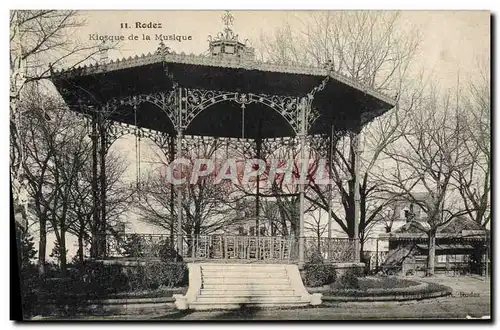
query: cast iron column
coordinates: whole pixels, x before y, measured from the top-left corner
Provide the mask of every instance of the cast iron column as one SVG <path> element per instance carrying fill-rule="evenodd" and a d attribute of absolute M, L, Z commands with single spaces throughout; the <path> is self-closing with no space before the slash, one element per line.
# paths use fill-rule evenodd
<path fill-rule="evenodd" d="M 99 122 L 99 126 L 100 148 L 99 152 L 100 154 L 100 210 L 101 214 L 99 234 L 100 243 L 99 246 L 99 257 L 105 257 L 107 252 L 106 245 L 107 240 L 106 233 L 106 191 L 107 189 L 106 176 L 106 125 L 105 120 L 103 115 L 101 114 Z"/>
<path fill-rule="evenodd" d="M 182 186 L 178 184 L 177 195 L 177 212 L 178 217 L 177 222 L 177 248 L 178 252 L 182 257 L 182 239 L 183 241 L 182 234 Z M 179 129 L 177 136 L 177 152 L 178 158 L 180 154 L 181 156 L 182 144 L 182 129 Z"/>
<path fill-rule="evenodd" d="M 181 256 L 183 255 L 182 238 L 182 186 L 179 186 L 177 190 L 178 191 L 177 198 L 177 209 L 178 207 L 177 213 L 178 217 L 177 222 L 177 250 L 179 255 Z M 182 104 L 183 102 L 182 87 L 179 87 L 178 113 L 177 141 L 177 158 L 182 157 L 182 133 L 183 135 L 182 126 Z"/>
<path fill-rule="evenodd" d="M 353 145 L 354 153 L 354 236 L 355 262 L 360 262 L 360 248 L 359 235 L 360 213 L 360 196 L 359 185 L 360 181 L 359 179 L 361 150 L 360 147 L 360 140 L 361 128 L 359 124 L 357 124 L 352 141 Z"/>
<path fill-rule="evenodd" d="M 332 189 L 333 191 L 332 182 L 332 177 L 333 173 L 332 169 L 333 147 L 333 139 L 334 129 L 332 124 L 331 127 L 331 133 L 329 139 L 328 162 L 328 170 L 329 168 L 328 175 L 329 180 L 328 187 L 328 225 L 327 223 L 328 231 L 328 239 L 327 250 L 328 248 L 327 257 L 329 261 L 331 258 L 331 248 L 332 230 L 331 226 L 332 218 Z"/>
<path fill-rule="evenodd" d="M 306 112 L 309 102 L 305 97 L 301 99 L 300 107 L 301 127 L 301 131 L 299 135 L 300 141 L 300 149 L 301 167 L 299 177 L 299 231 L 299 264 L 298 262 L 299 269 L 302 269 L 304 265 L 304 252 L 305 248 L 304 227 L 305 199 L 304 201 L 304 185 L 305 181 L 303 176 L 306 174 L 303 172 L 304 166 L 303 164 L 304 160 L 304 149 L 305 145 L 306 125 Z"/>
<path fill-rule="evenodd" d="M 174 224 L 175 215 L 174 217 L 175 212 L 174 207 L 175 209 L 175 200 L 174 196 L 175 192 L 174 185 L 173 183 L 170 183 L 170 213 L 171 217 L 170 224 L 170 247 L 173 248 L 174 246 L 174 233 L 175 223 Z M 174 136 L 172 135 L 170 136 L 169 137 L 169 162 L 170 164 L 174 161 L 175 157 L 175 151 Z"/>
<path fill-rule="evenodd" d="M 92 190 L 93 208 L 92 223 L 91 227 L 92 231 L 91 258 L 98 258 L 99 226 L 99 209 L 98 186 L 98 158 L 97 154 L 98 144 L 98 129 L 97 114 L 95 109 L 92 109 L 91 131 L 92 149 Z"/>
<path fill-rule="evenodd" d="M 256 235 L 259 239 L 260 237 L 260 175 L 256 175 L 256 198 L 255 200 L 256 204 L 255 209 L 256 207 Z M 262 120 L 259 120 L 258 133 L 257 132 L 256 145 L 256 157 L 259 161 L 261 159 L 261 155 L 262 143 L 261 134 Z M 260 241 L 258 245 L 259 245 L 258 253 L 259 253 L 260 247 Z M 260 171 L 260 167 L 258 170 Z"/>

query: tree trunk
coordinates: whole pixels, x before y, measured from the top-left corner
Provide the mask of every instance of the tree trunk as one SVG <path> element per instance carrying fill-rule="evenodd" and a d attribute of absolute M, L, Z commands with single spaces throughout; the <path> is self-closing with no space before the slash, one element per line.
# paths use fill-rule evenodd
<path fill-rule="evenodd" d="M 66 275 L 67 267 L 67 255 L 66 246 L 65 235 L 66 233 L 64 229 L 61 229 L 61 233 L 59 245 L 60 251 L 59 250 L 60 256 L 60 265 L 61 273 L 64 277 Z"/>
<path fill-rule="evenodd" d="M 360 255 L 360 260 L 361 262 L 365 262 L 366 264 L 366 261 L 364 257 L 364 239 L 360 239 L 359 241 Z"/>
<path fill-rule="evenodd" d="M 318 229 L 317 234 L 317 239 L 318 253 L 321 253 L 321 234 Z"/>
<path fill-rule="evenodd" d="M 44 217 L 40 217 L 39 227 L 40 225 L 39 232 L 39 241 L 38 266 L 39 274 L 43 275 L 45 274 L 46 266 L 46 253 L 47 241 L 46 220 Z"/>
<path fill-rule="evenodd" d="M 436 235 L 435 230 L 430 230 L 428 233 L 428 251 L 427 266 L 426 275 L 430 277 L 434 276 L 435 262 L 435 255 L 436 245 L 435 241 L 436 239 Z"/>
<path fill-rule="evenodd" d="M 296 222 L 295 224 L 292 220 L 290 223 L 290 231 L 292 235 L 293 233 L 293 236 L 297 237 L 299 236 L 298 231 L 298 227 L 297 229 Z"/>
<path fill-rule="evenodd" d="M 99 243 L 101 238 L 99 234 L 100 224 L 99 212 L 100 208 L 100 202 L 98 196 L 98 159 L 97 152 L 98 146 L 98 142 L 97 121 L 96 114 L 95 111 L 92 115 L 92 135 L 91 133 L 92 141 L 92 198 L 93 202 L 92 207 L 92 219 L 91 230 L 92 238 L 90 252 L 91 258 L 95 259 L 99 257 Z"/>
<path fill-rule="evenodd" d="M 82 264 L 84 260 L 84 245 L 83 240 L 84 232 L 82 231 L 81 230 L 78 236 L 78 257 L 80 264 Z"/>
<path fill-rule="evenodd" d="M 175 219 L 175 218 L 172 212 L 171 217 L 169 223 L 169 241 L 170 247 L 174 248 L 175 236 L 175 224 L 173 219 Z"/>
<path fill-rule="evenodd" d="M 174 210 L 175 206 L 175 196 L 174 183 L 170 184 L 170 193 L 169 200 L 170 206 L 169 204 L 170 210 L 170 222 L 169 226 L 170 232 L 170 247 L 174 249 L 175 235 L 174 237 L 175 227 L 175 219 L 176 219 Z M 169 163 L 172 163 L 175 159 L 174 141 L 174 137 L 172 134 L 169 139 Z"/>
<path fill-rule="evenodd" d="M 22 247 L 23 247 L 22 241 L 24 233 L 24 230 L 20 228 L 16 222 L 15 226 L 16 242 L 18 261 L 18 269 L 21 273 L 25 265 L 24 265 L 23 261 L 23 251 Z M 11 197 L 12 199 L 12 194 Z"/>
<path fill-rule="evenodd" d="M 281 217 L 282 234 L 282 236 L 289 236 L 288 226 L 287 225 L 286 220 L 282 215 Z"/>

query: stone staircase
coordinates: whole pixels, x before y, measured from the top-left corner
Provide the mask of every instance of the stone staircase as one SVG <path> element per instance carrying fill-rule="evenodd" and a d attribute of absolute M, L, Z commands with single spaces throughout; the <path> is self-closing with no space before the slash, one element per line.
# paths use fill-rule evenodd
<path fill-rule="evenodd" d="M 321 294 L 309 294 L 303 285 L 297 265 L 281 264 L 234 264 L 212 263 L 194 263 L 189 265 L 189 287 L 185 296 L 179 295 L 174 295 L 176 305 L 178 309 L 193 309 L 197 310 L 218 309 L 234 309 L 244 307 L 292 307 L 321 304 Z"/>

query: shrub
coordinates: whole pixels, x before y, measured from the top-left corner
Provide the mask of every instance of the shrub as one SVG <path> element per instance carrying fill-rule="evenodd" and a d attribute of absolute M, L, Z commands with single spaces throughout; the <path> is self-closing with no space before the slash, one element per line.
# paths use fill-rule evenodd
<path fill-rule="evenodd" d="M 166 262 L 183 262 L 183 258 L 178 253 L 172 246 L 172 245 L 168 240 L 164 240 L 161 244 L 160 246 L 159 253 L 159 257 L 161 261 Z"/>
<path fill-rule="evenodd" d="M 319 252 L 317 251 L 313 253 L 312 254 L 308 262 L 308 263 L 315 264 L 323 264 L 324 262 L 324 260 L 322 254 Z"/>
<path fill-rule="evenodd" d="M 34 238 L 28 231 L 20 228 L 16 221 L 15 230 L 16 228 L 16 236 L 18 245 L 17 247 L 18 249 L 17 254 L 18 252 L 19 261 L 18 265 L 21 272 L 26 268 L 28 269 L 28 273 L 32 271 L 31 265 L 32 266 L 31 260 L 36 257 L 37 251 L 35 248 Z"/>
<path fill-rule="evenodd" d="M 21 307 L 22 311 L 23 319 L 28 319 L 37 313 L 37 308 L 39 292 L 40 280 L 39 282 L 38 272 L 35 266 L 33 264 L 32 266 L 24 265 L 19 274 L 20 288 Z"/>
<path fill-rule="evenodd" d="M 334 266 L 330 264 L 325 264 L 321 254 L 316 253 L 311 256 L 310 262 L 309 260 L 305 265 L 302 274 L 304 284 L 309 287 L 316 287 L 326 285 L 335 282 L 336 278 L 336 271 Z"/>
<path fill-rule="evenodd" d="M 125 269 L 128 281 L 128 287 L 129 291 L 147 290 L 147 281 L 145 269 L 145 266 L 134 266 L 130 267 L 126 267 Z"/>
<path fill-rule="evenodd" d="M 80 288 L 90 295 L 100 295 L 125 291 L 129 289 L 128 278 L 121 265 L 108 265 L 96 262 L 86 262 L 84 266 L 85 272 L 82 279 L 83 284 Z M 77 287 L 75 291 L 80 291 Z M 76 284 L 79 282 L 74 282 L 72 283 Z"/>
<path fill-rule="evenodd" d="M 19 290 L 21 301 L 21 307 L 23 318 L 29 318 L 36 313 L 35 308 L 36 310 L 39 282 L 38 271 L 36 266 L 30 261 L 35 257 L 37 252 L 35 248 L 34 240 L 30 233 L 19 226 L 16 221 L 15 227 L 18 259 L 19 283 L 20 285 Z"/>
<path fill-rule="evenodd" d="M 348 268 L 345 272 L 334 284 L 334 288 L 337 289 L 360 289 L 360 285 L 358 279 L 358 278 L 363 276 L 363 273 L 361 269 L 356 267 L 357 268 Z"/>
<path fill-rule="evenodd" d="M 408 276 L 416 275 L 415 274 L 415 269 L 410 269 L 408 270 L 407 270 L 405 275 Z"/>
<path fill-rule="evenodd" d="M 138 258 L 143 256 L 145 255 L 146 245 L 145 241 L 144 241 L 143 237 L 137 234 L 133 234 L 128 236 L 127 236 L 125 241 L 123 242 L 122 243 L 122 249 L 124 250 L 124 254 L 125 256 Z"/>
<path fill-rule="evenodd" d="M 188 270 L 186 264 L 182 262 L 175 263 L 156 262 L 147 264 L 145 267 L 145 275 L 148 289 L 156 289 L 161 286 L 168 287 L 178 287 L 187 285 L 188 279 Z"/>
<path fill-rule="evenodd" d="M 132 267 L 128 270 L 128 284 L 131 291 L 146 290 L 155 290 L 161 287 L 182 287 L 187 285 L 188 281 L 188 270 L 186 264 L 182 262 L 175 263 L 171 262 L 169 263 L 163 262 L 149 262 L 144 265 Z"/>
<path fill-rule="evenodd" d="M 185 287 L 188 282 L 188 270 L 185 263 L 150 262 L 143 265 L 125 267 L 121 265 L 112 265 L 95 262 L 84 262 L 78 272 L 71 272 L 69 277 L 45 277 L 40 281 L 36 271 L 32 279 L 21 278 L 26 288 L 23 298 L 23 310 L 28 317 L 34 314 L 35 307 L 43 313 L 60 313 L 66 315 L 87 312 L 86 300 L 103 299 L 116 296 L 127 297 L 133 292 L 148 292 L 164 287 Z M 43 304 L 47 301 L 55 301 L 57 306 L 55 310 L 50 306 L 50 310 Z M 34 305 L 40 303 L 38 307 Z"/>

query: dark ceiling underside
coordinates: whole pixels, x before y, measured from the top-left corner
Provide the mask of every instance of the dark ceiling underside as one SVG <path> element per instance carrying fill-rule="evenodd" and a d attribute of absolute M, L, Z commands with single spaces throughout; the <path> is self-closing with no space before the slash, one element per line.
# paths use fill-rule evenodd
<path fill-rule="evenodd" d="M 52 80 L 70 108 L 79 112 L 78 99 L 92 99 L 95 105 L 102 104 L 113 98 L 170 90 L 174 86 L 169 76 L 182 87 L 198 89 L 273 95 L 285 95 L 295 97 L 304 96 L 321 83 L 324 77 L 316 75 L 295 74 L 254 70 L 237 69 L 221 67 L 170 63 L 166 65 L 162 63 L 153 64 L 89 75 L 71 75 L 68 79 L 64 75 L 54 76 Z M 313 105 L 321 115 L 313 124 L 308 134 L 329 134 L 332 124 L 338 130 L 347 130 L 356 126 L 362 112 L 377 113 L 391 109 L 391 105 L 361 91 L 331 78 L 324 90 L 315 95 Z M 226 137 L 242 137 L 242 111 L 238 104 L 230 101 L 216 104 L 202 111 L 185 130 L 185 134 Z M 260 104 L 249 104 L 245 110 L 244 138 L 266 138 L 290 136 L 296 135 L 289 123 L 275 110 Z M 165 113 L 160 108 L 148 103 L 142 103 L 135 112 L 131 106 L 123 106 L 111 116 L 112 120 L 156 130 L 175 135 L 174 125 Z"/>

